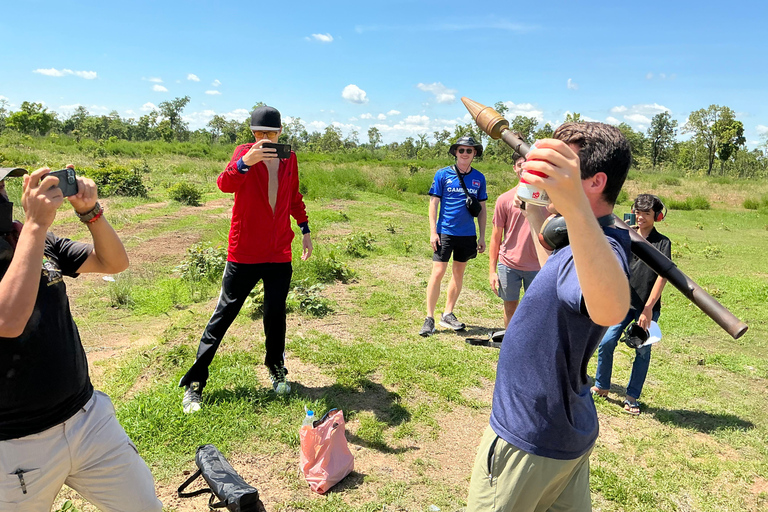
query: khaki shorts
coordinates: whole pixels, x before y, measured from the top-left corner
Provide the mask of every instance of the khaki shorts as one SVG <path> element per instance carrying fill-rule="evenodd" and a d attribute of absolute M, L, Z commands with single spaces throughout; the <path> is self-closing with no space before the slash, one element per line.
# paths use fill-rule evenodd
<path fill-rule="evenodd" d="M 472 474 L 466 512 L 530 512 L 559 511 L 588 512 L 592 510 L 589 483 L 589 452 L 577 459 L 571 460 L 559 460 L 534 455 L 521 450 L 501 439 L 489 425 L 484 434 L 476 458 Z"/>
<path fill-rule="evenodd" d="M 64 484 L 72 488 L 103 512 L 162 512 L 162 504 L 156 496 L 152 474 L 117 420 L 109 396 L 95 390 L 93 396 L 86 405 L 68 420 L 43 432 L 12 440 L 0 441 L 0 510 L 19 512 L 49 512 L 57 495 Z"/>

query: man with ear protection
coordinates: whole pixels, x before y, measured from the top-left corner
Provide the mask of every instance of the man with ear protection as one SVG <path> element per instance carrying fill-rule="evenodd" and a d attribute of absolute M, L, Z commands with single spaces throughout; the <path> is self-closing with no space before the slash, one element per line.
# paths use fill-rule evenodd
<path fill-rule="evenodd" d="M 661 303 L 660 298 L 667 280 L 659 276 L 637 257 L 633 255 L 631 263 L 631 308 L 622 322 L 609 328 L 598 348 L 598 360 L 595 378 L 595 385 L 591 389 L 593 394 L 603 397 L 607 396 L 610 389 L 614 351 L 623 332 L 632 321 L 636 321 L 639 327 L 648 330 L 652 321 L 657 321 L 660 314 Z M 657 231 L 654 224 L 664 219 L 667 211 L 658 196 L 647 194 L 639 194 L 633 204 L 633 212 L 636 216 L 638 232 L 650 243 L 668 258 L 671 258 L 671 241 Z M 650 361 L 651 345 L 637 348 L 624 403 L 624 411 L 635 416 L 640 413 L 639 399 L 647 374 Z"/>

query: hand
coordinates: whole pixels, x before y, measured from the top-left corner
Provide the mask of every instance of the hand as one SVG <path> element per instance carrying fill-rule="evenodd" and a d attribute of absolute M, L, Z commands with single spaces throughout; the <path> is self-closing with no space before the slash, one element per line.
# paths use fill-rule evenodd
<path fill-rule="evenodd" d="M 67 198 L 75 210 L 79 214 L 84 214 L 90 212 L 94 208 L 98 198 L 97 193 L 97 186 L 93 180 L 85 177 L 77 176 L 78 189 L 78 193 Z M 66 168 L 74 168 L 73 164 L 69 164 Z"/>
<path fill-rule="evenodd" d="M 513 207 L 517 208 L 522 211 L 521 212 L 523 216 L 527 218 L 528 214 L 527 206 L 525 202 L 520 199 L 517 195 L 517 193 L 515 193 L 515 195 L 513 199 Z"/>
<path fill-rule="evenodd" d="M 268 160 L 272 160 L 277 158 L 277 150 L 273 148 L 262 148 L 262 144 L 272 142 L 268 139 L 263 139 L 256 142 L 242 158 L 246 165 L 251 166 L 261 161 Z"/>
<path fill-rule="evenodd" d="M 538 141 L 527 155 L 528 160 L 523 163 L 524 175 L 525 180 L 534 186 L 543 188 L 550 197 L 555 208 L 567 218 L 571 212 L 579 210 L 590 210 L 589 203 L 583 188 L 580 173 L 580 163 L 578 155 L 568 144 L 556 139 L 543 139 Z M 547 175 L 544 177 L 534 174 L 530 171 L 535 171 Z"/>
<path fill-rule="evenodd" d="M 313 246 L 311 238 L 310 233 L 308 233 L 303 235 L 302 244 L 302 255 L 301 257 L 302 261 L 306 261 L 311 255 L 313 250 Z"/>
<path fill-rule="evenodd" d="M 492 289 L 494 293 L 498 296 L 499 282 L 498 273 L 494 272 L 490 272 L 492 273 L 489 273 L 489 282 Z"/>
<path fill-rule="evenodd" d="M 649 330 L 652 317 L 652 308 L 646 306 L 643 311 L 640 315 L 637 321 L 637 324 L 644 329 Z"/>
<path fill-rule="evenodd" d="M 440 236 L 436 233 L 432 233 L 430 239 L 430 243 L 434 252 L 437 252 L 440 245 Z"/>
<path fill-rule="evenodd" d="M 58 185 L 58 178 L 54 176 L 46 176 L 51 170 L 47 167 L 36 170 L 32 174 L 24 176 L 22 192 L 22 205 L 26 215 L 26 223 L 30 225 L 37 225 L 47 230 L 55 219 L 56 211 L 65 199 L 62 192 Z"/>
<path fill-rule="evenodd" d="M 484 239 L 482 238 L 478 240 L 477 249 L 478 253 L 484 253 L 484 252 L 486 248 L 486 243 Z"/>

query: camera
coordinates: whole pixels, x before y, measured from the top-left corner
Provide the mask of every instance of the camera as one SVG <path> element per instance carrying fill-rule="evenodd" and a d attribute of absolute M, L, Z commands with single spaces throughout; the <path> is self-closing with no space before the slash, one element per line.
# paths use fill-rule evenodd
<path fill-rule="evenodd" d="M 58 186 L 62 191 L 65 198 L 77 194 L 79 189 L 78 188 L 77 177 L 74 169 L 70 168 L 66 168 L 58 171 L 49 172 L 48 176 L 56 176 L 59 180 Z"/>

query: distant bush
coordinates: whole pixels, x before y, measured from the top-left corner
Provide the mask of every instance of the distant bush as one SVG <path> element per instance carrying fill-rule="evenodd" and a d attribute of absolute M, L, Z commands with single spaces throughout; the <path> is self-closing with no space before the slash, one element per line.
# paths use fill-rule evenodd
<path fill-rule="evenodd" d="M 226 247 L 213 247 L 209 244 L 201 243 L 196 243 L 187 249 L 186 257 L 176 269 L 181 273 L 182 278 L 192 281 L 201 281 L 205 280 L 213 282 L 221 279 L 227 260 L 227 251 Z"/>
<path fill-rule="evenodd" d="M 79 173 L 88 177 L 95 181 L 101 196 L 119 195 L 124 196 L 147 197 L 148 193 L 147 189 L 143 183 L 141 172 L 139 169 L 130 169 L 124 166 L 104 162 L 100 162 L 101 167 L 95 169 L 85 168 L 78 169 Z"/>
<path fill-rule="evenodd" d="M 339 281 L 343 283 L 348 283 L 355 277 L 355 273 L 343 262 L 339 260 L 334 252 L 332 252 L 326 256 L 320 256 L 313 254 L 312 258 L 306 261 L 301 263 L 300 271 L 303 276 L 312 281 L 324 283 L 331 283 L 335 281 Z"/>
<path fill-rule="evenodd" d="M 687 211 L 696 210 L 709 210 L 711 206 L 707 198 L 703 196 L 699 195 L 698 196 L 688 197 L 684 200 L 670 199 L 663 199 L 664 204 L 671 210 L 683 210 Z"/>
<path fill-rule="evenodd" d="M 622 189 L 619 193 L 618 198 L 617 196 L 616 204 L 625 204 L 629 201 L 629 197 L 628 192 Z"/>
<path fill-rule="evenodd" d="M 179 182 L 168 189 L 168 194 L 171 199 L 186 205 L 195 206 L 199 206 L 202 195 L 201 191 L 197 189 L 194 185 L 187 182 Z"/>
<path fill-rule="evenodd" d="M 728 185 L 733 184 L 733 180 L 731 177 L 727 176 L 716 176 L 718 177 L 714 177 L 710 178 L 710 182 L 716 184 Z"/>
<path fill-rule="evenodd" d="M 756 199 L 748 198 L 746 199 L 745 199 L 742 205 L 745 209 L 756 210 L 760 208 L 760 201 Z"/>
<path fill-rule="evenodd" d="M 660 181 L 661 184 L 669 186 L 680 186 L 681 182 L 679 178 L 675 177 L 668 176 L 664 176 Z"/>

